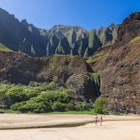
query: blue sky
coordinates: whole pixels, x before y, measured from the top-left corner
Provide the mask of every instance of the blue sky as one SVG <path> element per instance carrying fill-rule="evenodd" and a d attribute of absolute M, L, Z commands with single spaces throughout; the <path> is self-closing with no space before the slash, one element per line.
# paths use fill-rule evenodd
<path fill-rule="evenodd" d="M 112 23 L 118 24 L 122 23 L 123 19 L 127 17 L 130 13 L 138 11 L 140 11 L 140 0 L 0 0 L 0 8 L 2 8 L 6 10 L 10 13 L 16 15 L 14 16 L 20 20 L 25 19 L 27 19 L 28 23 L 31 23 L 38 27 L 48 29 L 55 25 L 70 25 L 74 26 L 75 25 L 80 26 L 88 30 L 95 28 L 97 29 L 102 26 L 106 27 Z"/>

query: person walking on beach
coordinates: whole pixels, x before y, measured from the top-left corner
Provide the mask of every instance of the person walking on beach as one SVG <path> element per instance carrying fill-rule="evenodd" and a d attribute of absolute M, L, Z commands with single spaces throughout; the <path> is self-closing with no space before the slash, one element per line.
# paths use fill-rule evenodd
<path fill-rule="evenodd" d="M 98 120 L 98 116 L 96 114 L 95 119 L 95 124 L 97 127 Z"/>
<path fill-rule="evenodd" d="M 102 126 L 102 123 L 103 119 L 101 115 L 99 119 L 100 123 L 100 126 Z"/>

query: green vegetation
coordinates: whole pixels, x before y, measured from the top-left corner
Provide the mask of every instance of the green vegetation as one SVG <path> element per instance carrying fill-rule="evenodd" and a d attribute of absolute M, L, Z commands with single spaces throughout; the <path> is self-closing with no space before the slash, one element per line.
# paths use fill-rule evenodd
<path fill-rule="evenodd" d="M 110 52 L 108 49 L 106 50 L 102 50 L 97 53 L 95 53 L 93 57 L 89 57 L 86 62 L 90 64 L 90 63 L 101 62 L 99 64 L 103 62 L 104 62 L 105 59 L 109 56 Z M 107 48 L 108 48 L 108 47 L 107 46 Z"/>
<path fill-rule="evenodd" d="M 53 81 L 49 83 L 46 87 L 47 89 L 51 90 L 55 88 L 56 87 L 56 83 Z"/>
<path fill-rule="evenodd" d="M 61 72 L 62 71 L 62 67 L 61 64 L 58 63 L 59 56 L 58 58 L 58 56 L 60 55 L 54 55 L 51 57 L 51 61 L 49 67 L 53 72 L 54 70 L 54 74 L 56 72 Z"/>
<path fill-rule="evenodd" d="M 58 112 L 51 112 L 47 114 L 88 114 L 92 115 L 96 114 L 94 111 L 94 110 L 85 111 L 87 110 L 83 111 L 72 111 Z"/>
<path fill-rule="evenodd" d="M 89 58 L 85 61 L 90 64 L 91 63 L 93 62 L 93 58 L 90 56 L 91 57 L 87 57 Z"/>
<path fill-rule="evenodd" d="M 128 43 L 136 43 L 134 42 L 140 41 L 140 36 L 138 36 L 134 38 Z"/>
<path fill-rule="evenodd" d="M 71 99 L 69 95 L 65 93 L 62 92 L 62 93 L 58 91 L 50 91 L 48 92 L 44 92 L 39 95 L 36 97 L 30 98 L 29 100 L 20 102 L 18 103 L 13 104 L 11 107 L 11 109 L 16 110 L 18 110 L 22 112 L 31 112 L 40 113 L 54 111 L 65 111 L 68 107 L 69 109 L 68 103 L 69 103 Z"/>
<path fill-rule="evenodd" d="M 14 52 L 2 44 L 0 42 L 0 51 L 9 52 Z"/>
<path fill-rule="evenodd" d="M 101 79 L 101 75 L 98 71 L 97 73 L 93 73 L 91 78 L 94 79 L 95 83 L 98 87 L 100 87 Z"/>
<path fill-rule="evenodd" d="M 109 41 L 102 47 L 107 47 L 113 45 L 115 42 L 115 40 L 111 40 L 113 41 Z"/>
<path fill-rule="evenodd" d="M 4 109 L 8 110 L 10 109 L 17 112 L 21 112 L 26 113 L 30 112 L 35 113 L 44 113 L 58 111 L 58 112 L 71 111 L 80 111 L 91 110 L 93 106 L 93 103 L 89 103 L 85 101 L 84 102 L 80 102 L 74 101 L 73 96 L 76 92 L 72 89 L 67 89 L 63 87 L 57 87 L 56 83 L 54 82 L 48 83 L 44 83 L 30 82 L 30 85 L 12 84 L 4 82 L 2 83 L 0 83 L 0 109 Z"/>
<path fill-rule="evenodd" d="M 0 109 L 0 113 L 4 113 L 13 114 L 20 114 L 22 112 L 12 110 L 10 109 Z"/>
<path fill-rule="evenodd" d="M 98 98 L 95 103 L 94 106 L 94 112 L 98 114 L 107 114 L 108 112 L 107 103 L 107 99 L 105 98 Z"/>
<path fill-rule="evenodd" d="M 73 95 L 77 93 L 72 89 L 68 89 L 63 87 L 59 87 L 58 89 L 57 85 L 53 82 L 49 83 L 42 83 L 32 82 L 28 85 L 15 84 L 11 84 L 6 82 L 1 82 L 0 85 L 0 112 L 3 113 L 51 113 L 51 112 L 55 114 L 56 113 L 63 112 L 66 114 L 94 114 L 96 113 L 105 114 L 108 112 L 107 107 L 107 100 L 104 98 L 98 98 L 95 102 L 95 104 L 91 99 L 89 102 L 83 101 L 84 102 L 79 102 L 73 99 Z M 92 75 L 98 79 L 100 76 L 97 72 Z"/>

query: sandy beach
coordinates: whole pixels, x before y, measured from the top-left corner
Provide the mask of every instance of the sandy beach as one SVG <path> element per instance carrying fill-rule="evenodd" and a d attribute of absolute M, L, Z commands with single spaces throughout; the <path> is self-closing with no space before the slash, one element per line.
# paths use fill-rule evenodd
<path fill-rule="evenodd" d="M 93 140 L 91 139 L 100 140 L 140 140 L 140 116 L 133 115 L 125 116 L 104 115 L 103 118 L 103 124 L 101 127 L 99 123 L 96 126 L 93 121 L 95 116 L 93 115 L 38 115 L 16 114 L 0 114 L 0 140 Z M 70 127 L 63 127 L 67 124 L 74 124 L 78 122 L 80 123 L 84 122 L 85 124 L 80 126 Z M 85 123 L 88 122 L 87 124 Z M 35 127 L 33 128 L 30 127 Z"/>

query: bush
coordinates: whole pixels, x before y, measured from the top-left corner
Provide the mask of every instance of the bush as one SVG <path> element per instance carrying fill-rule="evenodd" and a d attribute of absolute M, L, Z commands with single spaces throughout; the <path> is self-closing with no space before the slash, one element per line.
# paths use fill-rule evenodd
<path fill-rule="evenodd" d="M 13 104 L 11 107 L 12 110 L 16 110 L 22 112 L 28 112 L 41 113 L 48 112 L 52 111 L 51 108 L 50 104 L 48 102 L 44 102 L 42 99 L 42 101 L 36 97 L 33 98 L 27 101 L 25 101 L 18 103 Z"/>
<path fill-rule="evenodd" d="M 95 101 L 94 108 L 94 112 L 99 114 L 103 114 L 106 113 L 107 103 L 107 99 L 105 98 L 99 98 Z"/>
<path fill-rule="evenodd" d="M 89 110 L 89 109 L 88 105 L 86 101 L 82 101 L 84 102 L 78 103 L 75 105 L 75 110 L 78 111 L 82 111 Z"/>
<path fill-rule="evenodd" d="M 38 96 L 40 92 L 38 89 L 34 88 L 27 88 L 23 91 L 24 95 L 25 93 L 28 100 L 30 99 L 30 98 Z"/>
<path fill-rule="evenodd" d="M 16 110 L 23 112 L 29 112 L 40 113 L 54 111 L 64 111 L 68 108 L 70 108 L 70 104 L 69 104 L 71 101 L 71 99 L 69 95 L 65 93 L 57 91 L 50 91 L 48 92 L 43 92 L 39 95 L 36 97 L 34 97 L 29 100 L 18 103 L 13 104 L 11 107 L 11 109 Z"/>
<path fill-rule="evenodd" d="M 49 83 L 46 87 L 47 89 L 52 90 L 55 88 L 56 84 L 56 83 L 52 81 L 52 82 Z"/>
<path fill-rule="evenodd" d="M 7 94 L 10 98 L 13 104 L 14 103 L 23 101 L 27 99 L 26 94 L 23 93 L 23 88 L 21 87 L 15 87 L 17 86 L 13 87 L 7 90 L 9 91 L 6 92 L 6 96 Z"/>
<path fill-rule="evenodd" d="M 75 110 L 75 105 L 73 101 L 71 101 L 67 104 L 66 111 L 70 111 Z"/>
<path fill-rule="evenodd" d="M 58 101 L 56 102 L 54 102 L 52 106 L 52 110 L 55 111 L 60 111 L 61 112 L 65 111 L 66 107 L 66 104 L 62 103 Z"/>
<path fill-rule="evenodd" d="M 81 102 L 78 103 L 77 100 L 75 103 L 74 100 L 71 98 L 76 94 L 75 90 L 71 89 L 66 89 L 68 88 L 61 87 L 57 90 L 54 90 L 56 86 L 55 82 L 48 83 L 44 83 L 30 82 L 30 83 L 27 87 L 27 85 L 4 83 L 0 83 L 0 100 L 3 101 L 3 104 L 1 104 L 0 108 L 10 108 L 13 110 L 23 112 L 28 112 L 41 113 L 55 111 L 68 111 L 77 110 L 77 111 L 90 110 L 88 109 L 94 106 L 90 105 L 89 107 L 89 104 L 92 104 L 92 100 L 91 103 Z"/>

